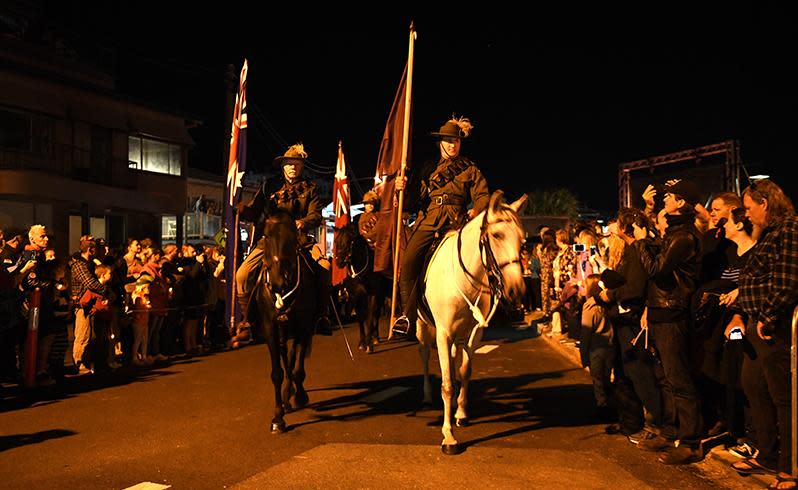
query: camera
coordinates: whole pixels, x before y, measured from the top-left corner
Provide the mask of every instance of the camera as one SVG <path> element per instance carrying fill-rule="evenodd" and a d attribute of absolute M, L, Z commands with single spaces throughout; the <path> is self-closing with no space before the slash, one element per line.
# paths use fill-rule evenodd
<path fill-rule="evenodd" d="M 743 338 L 742 329 L 739 327 L 735 327 L 730 330 L 729 339 L 732 340 L 740 340 Z"/>
<path fill-rule="evenodd" d="M 596 245 L 591 245 L 590 248 L 590 255 L 595 255 L 598 253 L 598 249 Z"/>
<path fill-rule="evenodd" d="M 584 252 L 585 250 L 585 245 L 583 244 L 573 244 L 572 247 L 573 251 L 578 253 L 580 252 Z"/>
<path fill-rule="evenodd" d="M 39 254 L 40 253 L 35 250 L 24 250 L 22 254 L 23 262 L 27 262 L 32 260 L 35 261 L 39 258 Z"/>

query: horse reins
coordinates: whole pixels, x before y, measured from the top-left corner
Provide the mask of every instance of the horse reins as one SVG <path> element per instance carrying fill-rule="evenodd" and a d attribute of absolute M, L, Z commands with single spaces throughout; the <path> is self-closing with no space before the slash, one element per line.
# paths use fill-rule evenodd
<path fill-rule="evenodd" d="M 300 253 L 297 253 L 297 262 L 296 283 L 294 287 L 286 294 L 284 296 L 272 291 L 269 272 L 268 268 L 266 268 L 266 280 L 265 282 L 267 290 L 274 296 L 274 302 L 277 310 L 281 310 L 284 306 L 285 302 L 299 287 L 301 278 Z"/>
<path fill-rule="evenodd" d="M 503 295 L 504 287 L 504 281 L 502 273 L 503 268 L 514 263 L 520 263 L 520 257 L 505 263 L 499 264 L 490 245 L 490 241 L 487 231 L 489 225 L 500 222 L 488 222 L 486 210 L 480 229 L 479 251 L 481 264 L 485 269 L 485 273 L 488 279 L 488 285 L 483 284 L 481 279 L 473 275 L 466 267 L 462 258 L 462 228 L 458 231 L 457 248 L 457 254 L 460 267 L 473 287 L 479 290 L 478 296 L 473 304 L 454 282 L 455 287 L 469 306 L 479 326 L 487 326 L 495 311 Z M 478 307 L 479 298 L 486 286 L 490 292 L 490 311 L 488 317 L 484 317 Z M 481 260 L 484 254 L 485 261 Z"/>

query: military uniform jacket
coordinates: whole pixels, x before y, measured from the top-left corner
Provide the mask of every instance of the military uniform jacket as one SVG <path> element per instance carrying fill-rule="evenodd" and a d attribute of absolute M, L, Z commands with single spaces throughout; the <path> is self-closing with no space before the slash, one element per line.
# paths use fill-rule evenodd
<path fill-rule="evenodd" d="M 487 207 L 490 197 L 486 180 L 474 163 L 467 158 L 460 156 L 454 158 L 428 162 L 422 169 L 418 177 L 411 187 L 415 192 L 409 193 L 407 202 L 416 203 L 425 207 L 424 216 L 417 226 L 437 230 L 445 228 L 457 228 L 465 222 L 465 213 L 467 205 L 472 201 L 474 210 L 479 213 Z"/>
<path fill-rule="evenodd" d="M 300 178 L 289 184 L 282 176 L 280 177 L 266 180 L 251 202 L 243 207 L 240 216 L 242 220 L 255 222 L 258 229 L 258 235 L 262 234 L 265 218 L 279 209 L 286 211 L 296 220 L 303 224 L 302 230 L 304 234 L 320 225 L 322 220 L 321 212 L 322 208 L 320 197 L 315 183 Z M 263 248 L 262 238 L 258 243 L 258 248 Z"/>

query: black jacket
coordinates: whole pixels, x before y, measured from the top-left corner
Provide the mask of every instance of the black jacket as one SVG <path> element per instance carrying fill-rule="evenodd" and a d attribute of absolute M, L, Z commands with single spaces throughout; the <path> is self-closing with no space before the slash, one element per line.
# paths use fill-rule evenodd
<path fill-rule="evenodd" d="M 256 223 L 256 237 L 261 238 L 265 218 L 279 209 L 289 212 L 295 219 L 303 223 L 303 236 L 322 223 L 322 206 L 320 196 L 315 183 L 300 178 L 290 184 L 281 176 L 265 181 L 250 203 L 241 205 L 240 219 Z M 263 248 L 263 241 L 258 241 L 258 247 Z"/>
<path fill-rule="evenodd" d="M 701 256 L 701 237 L 693 223 L 694 215 L 669 215 L 669 224 L 660 247 L 654 246 L 649 239 L 635 241 L 634 245 L 640 257 L 643 267 L 650 279 L 647 287 L 646 304 L 649 308 L 658 308 L 685 312 L 689 311 L 691 294 L 696 290 Z"/>

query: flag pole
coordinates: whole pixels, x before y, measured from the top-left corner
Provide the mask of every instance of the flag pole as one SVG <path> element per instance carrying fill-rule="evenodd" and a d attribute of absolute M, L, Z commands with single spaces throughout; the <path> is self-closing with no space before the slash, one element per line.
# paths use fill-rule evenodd
<path fill-rule="evenodd" d="M 404 179 L 407 162 L 408 145 L 411 105 L 414 42 L 416 34 L 412 21 L 410 26 L 407 77 L 405 96 L 403 138 L 402 143 L 401 164 L 400 173 L 397 179 Z M 392 289 L 391 312 L 388 338 L 390 339 L 394 336 L 392 327 L 396 319 L 395 308 L 396 301 L 400 248 L 400 240 L 402 228 L 402 221 L 404 193 L 404 189 L 399 191 L 396 230 L 394 251 Z"/>
<path fill-rule="evenodd" d="M 235 209 L 234 224 L 232 230 L 228 230 L 227 238 L 229 241 L 231 233 L 233 236 L 232 254 L 232 259 L 229 263 L 233 269 L 231 287 L 229 292 L 230 296 L 229 300 L 230 304 L 229 332 L 231 337 L 237 336 L 235 321 L 236 317 L 237 297 L 236 270 L 238 253 L 239 221 L 240 217 L 238 212 Z M 243 316 L 247 312 L 241 312 Z M 250 238 L 251 243 L 252 238 Z"/>

